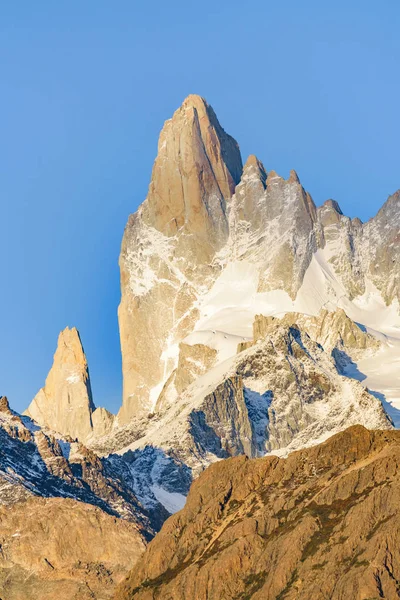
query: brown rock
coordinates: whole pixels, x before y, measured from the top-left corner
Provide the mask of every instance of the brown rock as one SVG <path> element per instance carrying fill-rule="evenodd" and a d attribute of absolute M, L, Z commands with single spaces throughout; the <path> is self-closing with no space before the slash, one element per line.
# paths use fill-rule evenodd
<path fill-rule="evenodd" d="M 9 405 L 8 398 L 5 396 L 1 396 L 0 399 L 0 412 L 5 413 L 11 415 L 12 413 Z"/>
<path fill-rule="evenodd" d="M 102 600 L 110 598 L 115 587 L 144 551 L 145 543 L 134 524 L 108 515 L 99 509 L 76 500 L 32 497 L 26 501 L 14 505 L 12 509 L 0 506 L 0 596 L 8 600 Z"/>
<path fill-rule="evenodd" d="M 196 95 L 189 95 L 170 120 L 166 122 L 160 135 L 157 158 L 154 164 L 145 213 L 149 224 L 167 235 L 174 235 L 182 228 L 186 233 L 209 237 L 210 244 L 215 245 L 215 230 L 219 231 L 223 236 L 227 234 L 227 226 L 225 214 L 225 203 L 232 195 L 242 173 L 242 164 L 238 144 L 221 127 L 213 110 L 204 99 Z"/>
<path fill-rule="evenodd" d="M 297 600 L 351 600 L 373 598 L 397 598 L 400 575 L 400 529 L 398 517 L 400 490 L 400 431 L 370 431 L 355 425 L 318 446 L 292 453 L 286 460 L 271 456 L 260 459 L 234 458 L 211 465 L 193 484 L 184 509 L 169 519 L 114 596 L 115 600 L 168 600 L 229 600 L 274 600 L 278 599 Z"/>
<path fill-rule="evenodd" d="M 253 325 L 253 343 L 262 340 L 276 328 L 280 324 L 286 326 L 298 325 L 302 331 L 306 332 L 310 336 L 312 340 L 322 345 L 326 351 L 330 351 L 337 346 L 344 348 L 350 353 L 355 350 L 376 349 L 380 348 L 380 342 L 369 334 L 364 331 L 353 321 L 348 317 L 343 309 L 337 308 L 335 311 L 321 310 L 317 316 L 311 317 L 298 313 L 288 313 L 280 319 L 270 316 L 256 315 Z"/>

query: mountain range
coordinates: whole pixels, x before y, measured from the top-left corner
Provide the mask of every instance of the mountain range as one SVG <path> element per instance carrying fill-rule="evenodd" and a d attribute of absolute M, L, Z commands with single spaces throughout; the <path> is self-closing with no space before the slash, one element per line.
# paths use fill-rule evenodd
<path fill-rule="evenodd" d="M 5 397 L 0 400 L 0 589 L 7 600 L 65 598 L 182 598 L 399 598 L 400 561 L 396 545 L 395 517 L 400 410 L 400 190 L 389 197 L 375 217 L 365 223 L 345 216 L 334 199 L 317 208 L 294 170 L 286 180 L 251 154 L 243 165 L 238 143 L 223 130 L 212 108 L 202 97 L 190 94 L 161 131 L 147 198 L 126 224 L 120 255 L 121 301 L 118 312 L 122 355 L 123 397 L 118 415 L 94 404 L 87 361 L 78 330 L 67 328 L 60 333 L 52 366 L 44 384 L 22 416 L 13 411 Z M 289 559 L 286 549 L 296 546 L 296 551 Z M 332 579 L 340 582 L 335 589 L 328 586 Z M 133 567 L 127 581 L 116 587 Z"/>

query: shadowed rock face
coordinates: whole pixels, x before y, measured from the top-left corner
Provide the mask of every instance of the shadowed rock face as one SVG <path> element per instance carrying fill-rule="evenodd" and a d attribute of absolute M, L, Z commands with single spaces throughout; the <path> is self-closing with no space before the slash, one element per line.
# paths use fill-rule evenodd
<path fill-rule="evenodd" d="M 171 600 L 218 600 L 225 598 L 231 600 L 274 600 L 278 599 L 297 600 L 348 600 L 374 598 L 397 598 L 399 594 L 400 568 L 400 526 L 398 517 L 400 492 L 400 431 L 371 431 L 355 425 L 318 446 L 292 453 L 287 459 L 271 457 L 250 460 L 242 456 L 217 463 L 208 468 L 193 484 L 185 508 L 168 520 L 115 595 L 115 600 Z"/>
<path fill-rule="evenodd" d="M 0 505 L 7 506 L 13 511 L 15 505 L 33 496 L 69 498 L 98 507 L 105 513 L 134 523 L 143 540 L 151 538 L 160 527 L 169 514 L 151 493 L 148 484 L 144 491 L 136 485 L 134 469 L 130 469 L 128 463 L 120 458 L 118 464 L 114 464 L 112 458 L 102 458 L 79 442 L 75 442 L 70 438 L 66 439 L 43 431 L 26 416 L 21 416 L 9 409 L 4 399 L 0 404 Z M 165 459 L 165 469 L 173 470 L 174 463 Z M 145 506 L 137 496 L 143 497 L 147 492 Z"/>

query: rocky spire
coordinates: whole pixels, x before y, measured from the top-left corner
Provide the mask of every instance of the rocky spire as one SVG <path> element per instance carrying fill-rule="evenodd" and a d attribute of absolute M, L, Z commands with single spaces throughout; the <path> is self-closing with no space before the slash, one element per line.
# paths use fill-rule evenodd
<path fill-rule="evenodd" d="M 255 155 L 250 155 L 245 163 L 241 180 L 235 190 L 236 206 L 236 211 L 238 219 L 244 220 L 252 224 L 250 225 L 256 228 L 263 224 L 260 218 L 260 204 L 263 198 L 266 186 L 267 174 L 263 164 Z"/>
<path fill-rule="evenodd" d="M 337 201 L 330 199 L 325 201 L 323 205 L 317 209 L 318 217 L 323 227 L 326 227 L 330 225 L 336 224 L 340 222 L 343 215 L 342 211 Z"/>
<path fill-rule="evenodd" d="M 0 412 L 8 414 L 12 414 L 11 411 L 8 400 L 9 399 L 5 396 L 0 396 Z"/>
<path fill-rule="evenodd" d="M 154 164 L 147 202 L 147 219 L 154 227 L 168 236 L 175 235 L 181 228 L 187 233 L 203 236 L 210 232 L 213 244 L 221 235 L 227 234 L 227 225 L 225 215 L 225 203 L 232 195 L 242 173 L 242 163 L 238 143 L 222 129 L 213 110 L 204 99 L 197 95 L 189 95 L 170 120 L 166 121 L 160 135 L 158 147 L 158 154 Z"/>
<path fill-rule="evenodd" d="M 95 407 L 93 402 L 88 367 L 86 358 L 77 329 L 68 327 L 60 333 L 52 367 L 47 377 L 45 386 L 40 389 L 25 413 L 42 426 L 47 427 L 61 434 L 84 440 L 92 433 L 92 413 Z"/>

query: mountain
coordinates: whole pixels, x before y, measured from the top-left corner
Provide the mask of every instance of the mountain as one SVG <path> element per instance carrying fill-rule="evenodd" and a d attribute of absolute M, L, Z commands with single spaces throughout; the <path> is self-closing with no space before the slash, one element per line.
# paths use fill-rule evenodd
<path fill-rule="evenodd" d="M 376 216 L 367 223 L 345 217 L 336 201 L 329 200 L 317 208 L 294 170 L 286 181 L 274 171 L 267 172 L 259 159 L 251 155 L 243 166 L 238 145 L 222 128 L 212 108 L 200 96 L 190 95 L 162 129 L 147 198 L 128 222 L 123 239 L 120 258 L 121 278 L 121 301 L 119 312 L 124 386 L 122 406 L 116 418 L 103 408 L 95 408 L 91 395 L 87 361 L 76 329 L 62 331 L 52 368 L 44 386 L 26 412 L 42 426 L 80 440 L 102 455 L 137 449 L 160 442 L 163 451 L 174 454 L 174 445 L 162 443 L 158 430 L 161 423 L 186 421 L 186 413 L 177 411 L 177 406 L 195 406 L 225 382 L 222 374 L 237 376 L 232 366 L 239 355 L 256 341 L 252 327 L 259 317 L 276 317 L 288 325 L 297 325 L 301 335 L 322 346 L 337 375 L 355 378 L 367 384 L 372 376 L 372 394 L 380 400 L 395 424 L 399 423 L 400 384 L 395 366 L 400 358 L 399 266 L 400 191 L 391 196 Z M 286 415 L 272 384 L 269 413 Z M 390 373 L 377 381 L 374 355 L 390 366 Z M 292 433 L 285 439 L 289 445 L 306 423 L 301 419 L 295 426 L 285 425 Z M 306 444 L 322 438 L 311 433 L 302 440 Z M 324 433 L 339 429 L 343 414 Z M 264 451 L 276 446 L 274 442 L 259 450 Z M 347 337 L 344 341 L 338 334 L 341 329 Z M 335 340 L 328 340 L 330 326 Z M 328 329 L 324 337 L 317 327 Z M 275 449 L 283 449 L 283 437 Z M 306 329 L 314 318 L 314 329 Z"/>
<path fill-rule="evenodd" d="M 120 255 L 121 301 L 118 311 L 122 354 L 123 399 L 117 416 L 93 403 L 88 364 L 77 329 L 68 327 L 60 333 L 53 363 L 43 386 L 22 416 L 11 410 L 6 399 L 0 399 L 0 517 L 4 532 L 0 540 L 0 582 L 6 598 L 110 598 L 116 585 L 139 560 L 118 597 L 171 598 L 206 598 L 205 581 L 211 581 L 211 598 L 301 597 L 389 597 L 398 581 L 392 538 L 387 543 L 389 554 L 381 554 L 380 525 L 391 527 L 395 502 L 374 496 L 395 490 L 398 435 L 393 429 L 400 426 L 400 191 L 390 196 L 376 216 L 366 223 L 345 216 L 334 199 L 317 208 L 294 170 L 286 180 L 251 154 L 243 165 L 238 143 L 223 130 L 210 104 L 192 94 L 162 127 L 147 198 L 126 224 Z M 353 596 L 339 595 L 347 582 Z M 335 592 L 328 585 L 337 579 L 341 582 Z M 382 483 L 381 473 L 387 468 L 389 478 Z M 346 520 L 345 509 L 355 520 Z"/>
<path fill-rule="evenodd" d="M 242 172 L 242 163 L 238 145 L 221 127 L 212 108 L 199 96 L 191 95 L 164 126 L 159 138 L 158 155 L 154 164 L 148 196 L 136 215 L 131 216 L 125 231 L 120 258 L 122 297 L 119 309 L 119 317 L 123 363 L 123 403 L 119 416 L 120 423 L 126 423 L 133 415 L 150 411 L 157 398 L 156 391 L 169 375 L 174 361 L 174 353 L 162 355 L 168 338 L 171 347 L 175 341 L 175 331 L 178 327 L 181 337 L 190 332 L 197 318 L 197 312 L 194 305 L 202 279 L 211 277 L 214 270 L 211 263 L 216 252 L 224 246 L 228 237 L 227 203 L 233 194 Z"/>
<path fill-rule="evenodd" d="M 21 600 L 29 597 L 33 600 L 60 598 L 60 600 L 101 598 L 109 598 L 115 586 L 143 551 L 148 541 L 170 514 L 147 487 L 148 502 L 145 507 L 134 493 L 135 484 L 132 476 L 125 478 L 120 464 L 116 471 L 110 459 L 101 459 L 80 442 L 40 429 L 28 416 L 21 416 L 11 409 L 6 398 L 2 396 L 0 404 L 0 589 L 8 600 Z"/>
<path fill-rule="evenodd" d="M 84 441 L 93 435 L 103 435 L 110 431 L 115 417 L 103 408 L 96 408 L 93 401 L 87 360 L 84 352 L 79 334 L 76 328 L 67 328 L 60 333 L 52 367 L 46 380 L 45 387 L 39 391 L 27 409 L 25 414 L 30 417 L 38 424 L 64 435 Z"/>
<path fill-rule="evenodd" d="M 91 451 L 109 462 L 147 510 L 157 509 L 160 502 L 169 514 L 182 506 L 192 480 L 215 460 L 243 453 L 252 458 L 270 451 L 284 456 L 293 450 L 317 443 L 351 424 L 360 423 L 369 428 L 390 428 L 400 424 L 400 384 L 397 364 L 400 359 L 399 268 L 399 193 L 394 194 L 368 224 L 344 216 L 337 202 L 329 200 L 318 209 L 293 170 L 286 181 L 274 171 L 267 172 L 260 160 L 252 154 L 243 165 L 237 142 L 223 130 L 212 108 L 200 97 L 192 94 L 165 124 L 161 133 L 147 198 L 135 214 L 129 217 L 121 248 L 121 303 L 119 309 L 124 389 L 122 406 L 117 417 L 93 405 L 87 361 L 76 329 L 61 332 L 53 366 L 44 386 L 26 412 L 43 428 L 83 442 Z"/>
<path fill-rule="evenodd" d="M 379 342 L 359 329 L 342 311 L 338 314 L 324 313 L 321 317 L 304 319 L 301 315 L 289 314 L 282 320 L 271 317 L 256 316 L 252 342 L 242 342 L 238 353 L 210 370 L 206 370 L 208 355 L 206 351 L 204 374 L 193 374 L 191 362 L 179 363 L 175 380 L 190 382 L 172 406 L 155 414 L 150 421 L 132 421 L 133 441 L 121 438 L 122 448 L 115 449 L 119 454 L 153 445 L 173 455 L 189 467 L 194 475 L 216 459 L 242 454 L 252 457 L 272 451 L 284 454 L 293 449 L 315 443 L 353 423 L 359 423 L 375 428 L 391 428 L 392 424 L 380 401 L 359 383 L 338 373 L 352 363 L 348 355 L 379 347 Z M 196 367 L 201 371 L 203 355 L 196 344 Z M 107 442 L 112 444 L 113 437 L 108 435 Z M 325 351 L 319 340 L 324 341 Z M 103 440 L 99 440 L 99 450 Z"/>
<path fill-rule="evenodd" d="M 99 507 L 108 514 L 135 522 L 144 539 L 151 536 L 168 514 L 159 504 L 154 512 L 143 507 L 134 493 L 131 482 L 126 483 L 120 473 L 115 472 L 110 460 L 101 458 L 81 443 L 40 428 L 28 417 L 19 415 L 10 409 L 6 398 L 2 397 L 0 403 L 0 495 L 1 503 L 10 506 L 34 496 L 70 498 Z"/>
<path fill-rule="evenodd" d="M 185 508 L 168 520 L 116 593 L 115 600 L 189 599 L 206 600 L 275 600 L 279 599 L 314 600 L 352 600 L 356 598 L 395 598 L 399 597 L 400 565 L 399 539 L 400 447 L 400 431 L 368 431 L 361 426 L 354 426 L 332 437 L 326 443 L 293 453 L 286 459 L 271 456 L 250 460 L 243 456 L 216 463 L 207 469 L 192 486 Z"/>
<path fill-rule="evenodd" d="M 286 181 L 274 171 L 267 172 L 256 156 L 250 156 L 242 170 L 238 145 L 223 131 L 206 100 L 190 95 L 162 130 L 147 199 L 129 220 L 125 230 L 120 259 L 122 296 L 119 311 L 123 365 L 124 397 L 118 420 L 120 425 L 173 404 L 182 390 L 182 381 L 174 388 L 175 373 L 189 346 L 207 345 L 210 365 L 234 356 L 239 341 L 251 340 L 253 319 L 257 313 L 266 316 L 295 312 L 316 316 L 323 309 L 334 310 L 339 306 L 355 322 L 399 339 L 400 259 L 399 242 L 400 218 L 400 191 L 390 197 L 377 215 L 367 223 L 344 216 L 338 204 L 330 199 L 318 209 L 293 170 Z M 216 360 L 211 359 L 215 349 L 218 353 Z"/>

